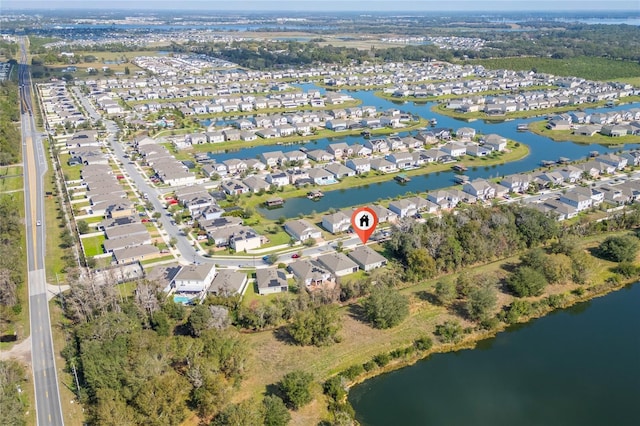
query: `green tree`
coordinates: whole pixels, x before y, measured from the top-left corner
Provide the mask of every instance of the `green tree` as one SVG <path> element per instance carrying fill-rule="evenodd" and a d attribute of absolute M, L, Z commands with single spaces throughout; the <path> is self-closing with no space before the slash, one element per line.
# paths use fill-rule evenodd
<path fill-rule="evenodd" d="M 153 426 L 180 425 L 186 416 L 186 402 L 189 392 L 189 384 L 183 377 L 179 375 L 173 370 L 168 370 L 163 374 L 151 378 L 140 390 L 134 399 L 134 404 L 141 416 L 142 423 Z"/>
<path fill-rule="evenodd" d="M 631 262 L 635 260 L 640 245 L 637 237 L 629 235 L 625 235 L 623 236 L 613 236 L 609 237 L 598 246 L 598 255 L 602 258 L 616 262 Z"/>
<path fill-rule="evenodd" d="M 444 306 L 450 305 L 457 297 L 456 285 L 452 282 L 447 280 L 440 280 L 436 283 L 435 290 L 435 294 L 438 300 L 438 302 Z"/>
<path fill-rule="evenodd" d="M 326 305 L 322 305 L 314 309 L 304 311 L 300 311 L 295 314 L 292 324 L 289 326 L 288 331 L 292 338 L 298 343 L 302 345 L 309 345 L 322 346 L 331 344 L 338 341 L 337 333 L 340 329 L 338 314 L 335 308 Z"/>
<path fill-rule="evenodd" d="M 263 418 L 264 426 L 285 426 L 290 422 L 291 416 L 282 399 L 274 395 L 266 395 L 263 400 Z"/>
<path fill-rule="evenodd" d="M 12 360 L 5 361 L 0 359 L 0 407 L 2 407 L 2 424 L 19 426 L 26 425 L 24 400 L 20 396 L 19 389 L 26 390 L 26 374 L 23 367 L 17 362 Z"/>
<path fill-rule="evenodd" d="M 194 337 L 198 337 L 206 330 L 210 329 L 210 324 L 212 320 L 212 316 L 211 312 L 207 306 L 203 305 L 196 305 L 189 316 L 187 324 L 188 328 L 190 332 Z"/>
<path fill-rule="evenodd" d="M 479 321 L 485 320 L 490 316 L 491 312 L 495 307 L 497 303 L 497 292 L 495 288 L 491 286 L 480 286 L 471 290 L 466 306 L 467 313 L 472 320 Z"/>
<path fill-rule="evenodd" d="M 78 220 L 77 223 L 78 232 L 81 234 L 85 234 L 89 232 L 89 227 L 88 223 L 84 220 Z"/>
<path fill-rule="evenodd" d="M 314 377 L 310 374 L 300 370 L 296 370 L 285 375 L 279 383 L 279 389 L 285 397 L 286 403 L 292 408 L 296 410 L 312 401 L 312 397 L 310 387 Z"/>
<path fill-rule="evenodd" d="M 246 400 L 237 404 L 232 404 L 226 407 L 222 412 L 217 415 L 211 423 L 211 426 L 226 426 L 230 425 L 237 426 L 253 426 L 263 424 L 263 417 L 260 405 L 253 400 Z"/>
<path fill-rule="evenodd" d="M 366 318 L 372 323 L 374 327 L 383 329 L 393 327 L 397 325 L 407 317 L 409 313 L 409 301 L 408 297 L 391 288 L 384 286 L 376 286 L 373 290 L 368 298 L 363 302 L 363 306 Z"/>
<path fill-rule="evenodd" d="M 410 251 L 407 257 L 407 276 L 413 281 L 430 278 L 434 276 L 436 272 L 436 262 L 429 254 L 425 248 L 419 248 Z"/>
<path fill-rule="evenodd" d="M 519 297 L 536 296 L 541 294 L 547 284 L 546 279 L 542 273 L 528 266 L 519 266 L 508 279 L 509 288 Z"/>

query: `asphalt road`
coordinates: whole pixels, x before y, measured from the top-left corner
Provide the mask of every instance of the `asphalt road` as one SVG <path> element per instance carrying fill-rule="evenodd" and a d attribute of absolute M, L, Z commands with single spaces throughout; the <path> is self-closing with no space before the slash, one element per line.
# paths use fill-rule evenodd
<path fill-rule="evenodd" d="M 48 301 L 46 290 L 45 257 L 45 243 L 46 229 L 44 207 L 43 177 L 47 169 L 47 165 L 44 148 L 40 135 L 35 126 L 31 101 L 31 93 L 32 85 L 29 73 L 25 42 L 20 39 L 21 57 L 19 65 L 19 78 L 21 102 L 21 128 L 22 134 L 25 194 L 25 216 L 28 274 L 30 327 L 31 333 L 32 366 L 34 381 L 37 421 L 37 425 L 64 425 L 63 420 L 55 361 Z"/>

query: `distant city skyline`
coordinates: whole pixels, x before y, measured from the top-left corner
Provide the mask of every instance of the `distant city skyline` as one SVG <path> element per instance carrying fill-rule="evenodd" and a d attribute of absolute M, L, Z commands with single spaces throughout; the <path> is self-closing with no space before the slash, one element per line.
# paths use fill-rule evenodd
<path fill-rule="evenodd" d="M 163 0 L 139 0 L 135 1 L 117 0 L 106 1 L 92 0 L 79 1 L 75 0 L 3 0 L 0 4 L 0 10 L 62 10 L 81 9 L 101 10 L 197 10 L 250 12 L 255 11 L 260 12 L 267 11 L 283 13 L 305 11 L 359 11 L 363 13 L 376 11 L 401 13 L 406 12 L 450 11 L 494 12 L 543 11 L 601 12 L 618 11 L 640 11 L 640 0 L 623 0 L 601 1 L 588 0 L 540 1 L 487 0 L 450 0 L 445 2 L 438 0 L 398 0 L 394 1 L 368 0 L 337 1 L 333 0 L 318 1 L 300 0 L 295 1 L 289 0 L 276 1 L 270 0 L 238 0 L 226 1 L 186 0 L 179 2 Z"/>

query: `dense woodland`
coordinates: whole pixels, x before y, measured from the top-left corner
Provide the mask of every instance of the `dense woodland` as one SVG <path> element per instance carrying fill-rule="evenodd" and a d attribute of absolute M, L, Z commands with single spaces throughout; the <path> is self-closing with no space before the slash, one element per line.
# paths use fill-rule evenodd
<path fill-rule="evenodd" d="M 0 335 L 4 335 L 8 331 L 12 329 L 12 324 L 23 309 L 23 301 L 20 296 L 20 288 L 24 285 L 25 271 L 25 261 L 23 250 L 19 249 L 22 245 L 24 226 L 22 218 L 22 197 L 15 194 L 0 194 L 0 324 Z"/>
<path fill-rule="evenodd" d="M 19 111 L 18 86 L 14 82 L 8 81 L 0 83 L 0 165 L 6 165 L 20 162 L 20 149 L 21 143 L 19 128 Z"/>

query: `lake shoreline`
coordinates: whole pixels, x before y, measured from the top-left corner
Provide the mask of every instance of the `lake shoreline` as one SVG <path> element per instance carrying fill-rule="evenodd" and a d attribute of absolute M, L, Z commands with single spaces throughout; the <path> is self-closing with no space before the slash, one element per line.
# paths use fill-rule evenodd
<path fill-rule="evenodd" d="M 458 343 L 447 343 L 443 344 L 434 342 L 434 346 L 430 349 L 422 352 L 416 351 L 416 355 L 409 359 L 392 361 L 384 367 L 375 370 L 361 376 L 354 380 L 349 382 L 347 386 L 349 390 L 355 386 L 363 383 L 369 379 L 410 366 L 435 354 L 441 354 L 455 352 L 468 349 L 475 349 L 480 342 L 489 339 L 494 338 L 502 332 L 506 331 L 511 327 L 518 324 L 525 324 L 537 319 L 542 318 L 553 312 L 567 309 L 577 304 L 587 302 L 621 290 L 638 282 L 637 278 L 613 285 L 609 285 L 605 283 L 598 284 L 594 284 L 587 288 L 583 287 L 578 288 L 585 288 L 585 294 L 578 296 L 567 301 L 563 306 L 556 308 L 549 307 L 541 313 L 530 316 L 525 319 L 512 324 L 508 324 L 501 322 L 497 328 L 481 332 L 474 332 Z M 546 294 L 540 297 L 548 296 Z"/>

